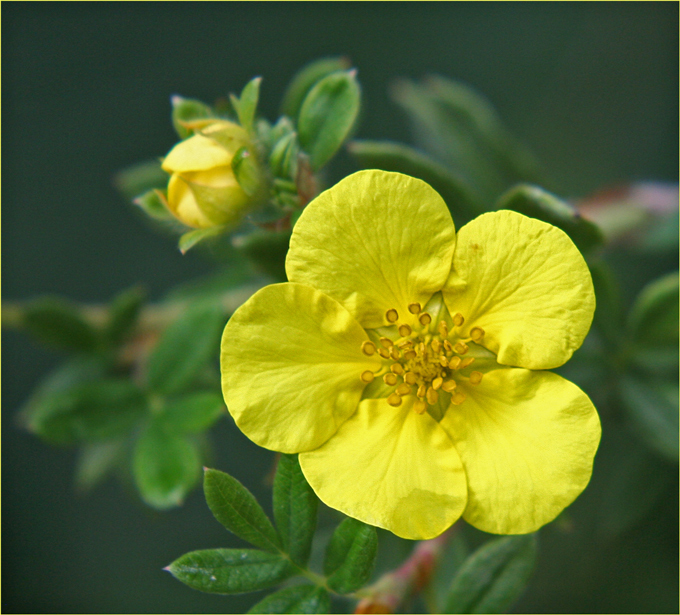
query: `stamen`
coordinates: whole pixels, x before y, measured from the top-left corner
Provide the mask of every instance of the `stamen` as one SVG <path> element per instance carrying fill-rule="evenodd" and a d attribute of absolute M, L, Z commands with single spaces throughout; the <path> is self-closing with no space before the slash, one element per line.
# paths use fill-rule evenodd
<path fill-rule="evenodd" d="M 389 338 L 383 337 L 382 336 L 379 340 L 382 346 L 387 349 L 391 348 L 393 346 L 393 342 Z"/>
<path fill-rule="evenodd" d="M 387 403 L 393 407 L 397 407 L 401 405 L 402 401 L 402 397 L 396 393 L 392 393 L 387 399 Z"/>
<path fill-rule="evenodd" d="M 425 397 L 425 396 L 427 392 L 427 387 L 425 384 L 421 384 L 418 389 L 416 395 L 421 398 Z"/>
<path fill-rule="evenodd" d="M 475 385 L 479 384 L 482 380 L 483 374 L 477 371 L 474 371 L 470 373 L 470 375 L 469 380 L 471 384 Z"/>
<path fill-rule="evenodd" d="M 466 399 L 466 395 L 459 391 L 452 395 L 451 403 L 454 405 L 458 405 L 462 404 L 465 400 Z"/>
<path fill-rule="evenodd" d="M 459 342 L 454 345 L 454 350 L 457 354 L 462 355 L 468 352 L 469 348 L 464 342 Z"/>
<path fill-rule="evenodd" d="M 448 367 L 448 362 L 447 358 L 443 355 L 440 355 L 439 360 L 440 363 L 442 367 Z"/>
<path fill-rule="evenodd" d="M 401 357 L 401 355 L 398 349 L 394 346 L 392 346 L 390 350 L 390 354 L 391 358 L 395 361 L 398 361 Z"/>
<path fill-rule="evenodd" d="M 414 314 L 418 314 L 421 312 L 422 308 L 420 304 L 421 303 L 415 302 L 408 305 L 408 309 L 410 313 Z"/>
<path fill-rule="evenodd" d="M 470 332 L 470 336 L 473 341 L 478 342 L 484 337 L 485 333 L 485 332 L 482 328 L 478 327 L 473 327 Z"/>
<path fill-rule="evenodd" d="M 401 383 L 396 389 L 396 393 L 402 396 L 405 396 L 411 393 L 412 389 L 411 388 L 408 384 L 404 383 Z"/>
<path fill-rule="evenodd" d="M 395 374 L 400 375 L 404 374 L 404 369 L 402 365 L 398 363 L 394 363 L 394 364 L 390 366 L 390 371 Z"/>
<path fill-rule="evenodd" d="M 459 369 L 461 362 L 462 361 L 460 357 L 456 356 L 450 359 L 449 364 L 449 368 L 455 370 Z"/>
<path fill-rule="evenodd" d="M 383 377 L 384 382 L 389 386 L 393 386 L 397 384 L 398 379 L 396 374 L 389 372 L 391 373 L 386 373 Z"/>
<path fill-rule="evenodd" d="M 417 379 L 416 375 L 412 372 L 406 372 L 403 376 L 404 381 L 408 384 L 410 385 L 414 385 L 416 383 Z"/>
<path fill-rule="evenodd" d="M 361 346 L 361 349 L 364 354 L 368 356 L 372 356 L 376 351 L 376 347 L 374 343 L 371 341 L 364 341 Z"/>
<path fill-rule="evenodd" d="M 406 360 L 410 360 L 415 359 L 417 355 L 416 351 L 412 350 L 409 350 L 404 353 L 404 357 Z"/>
<path fill-rule="evenodd" d="M 432 382 L 432 387 L 435 391 L 439 389 L 442 385 L 444 380 L 440 377 L 436 377 Z"/>
<path fill-rule="evenodd" d="M 453 352 L 453 347 L 451 343 L 447 340 L 444 340 L 443 345 L 447 352 Z"/>
<path fill-rule="evenodd" d="M 403 324 L 398 327 L 399 334 L 401 337 L 405 337 L 409 336 L 412 332 L 412 330 L 410 326 L 406 324 Z"/>
<path fill-rule="evenodd" d="M 414 411 L 418 414 L 422 414 L 426 411 L 427 407 L 427 403 L 424 401 L 419 399 L 414 402 L 414 406 L 413 407 Z"/>
<path fill-rule="evenodd" d="M 475 358 L 473 357 L 468 357 L 464 359 L 463 359 L 460 365 L 460 369 L 463 369 L 467 367 L 472 364 L 475 360 Z"/>
<path fill-rule="evenodd" d="M 433 351 L 436 353 L 438 353 L 440 348 L 440 344 L 439 340 L 435 339 L 434 338 L 431 342 L 431 346 Z"/>
<path fill-rule="evenodd" d="M 438 326 L 438 329 L 441 337 L 443 338 L 447 338 L 449 334 L 448 328 L 445 321 L 441 320 Z"/>
<path fill-rule="evenodd" d="M 448 381 L 444 381 L 441 388 L 446 392 L 450 393 L 455 389 L 457 385 L 455 381 L 453 380 L 446 380 Z"/>
<path fill-rule="evenodd" d="M 433 405 L 437 403 L 439 396 L 437 392 L 437 391 L 430 387 L 427 391 L 426 395 L 427 399 L 427 402 L 431 405 Z"/>
<path fill-rule="evenodd" d="M 379 348 L 381 349 L 378 349 L 378 353 L 381 357 L 385 359 L 389 359 L 390 357 L 390 352 L 383 348 Z"/>
<path fill-rule="evenodd" d="M 399 342 L 396 344 L 399 348 L 403 350 L 407 350 L 412 348 L 413 344 L 412 340 L 408 339 L 407 340 L 403 340 Z"/>
<path fill-rule="evenodd" d="M 455 326 L 459 327 L 463 325 L 465 319 L 461 313 L 456 313 L 453 317 L 453 322 Z"/>
<path fill-rule="evenodd" d="M 426 311 L 419 316 L 419 322 L 420 322 L 422 326 L 426 326 L 430 324 L 432 320 L 431 316 Z"/>
<path fill-rule="evenodd" d="M 398 318 L 399 318 L 398 313 L 396 309 L 389 309 L 386 313 L 386 318 L 389 322 L 393 323 L 397 322 Z"/>
<path fill-rule="evenodd" d="M 367 371 L 362 372 L 360 376 L 360 378 L 363 382 L 367 384 L 372 382 L 375 378 L 375 374 L 371 371 L 369 370 L 365 370 Z"/>

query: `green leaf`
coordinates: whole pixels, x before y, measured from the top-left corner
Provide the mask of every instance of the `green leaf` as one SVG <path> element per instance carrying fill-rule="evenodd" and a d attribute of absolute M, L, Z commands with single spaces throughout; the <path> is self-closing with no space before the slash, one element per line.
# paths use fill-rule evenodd
<path fill-rule="evenodd" d="M 279 459 L 277 471 L 274 481 L 273 498 L 274 516 L 284 549 L 290 556 L 292 561 L 301 566 L 305 566 L 308 562 L 317 521 L 318 498 L 310 487 L 301 470 L 297 455 L 282 454 Z"/>
<path fill-rule="evenodd" d="M 156 189 L 161 189 L 167 187 L 169 176 L 161 167 L 161 163 L 157 158 L 136 163 L 118 172 L 114 177 L 114 185 L 128 202 L 143 194 L 152 192 Z"/>
<path fill-rule="evenodd" d="M 267 551 L 277 553 L 281 551 L 281 543 L 275 529 L 267 516 L 253 495 L 238 480 L 226 473 L 206 468 L 204 476 L 204 490 L 207 503 L 216 519 L 229 531 L 246 541 Z"/>
<path fill-rule="evenodd" d="M 326 551 L 324 563 L 324 572 L 328 577 L 328 586 L 339 593 L 350 593 L 364 586 L 370 579 L 377 558 L 378 539 L 375 527 L 370 526 L 352 518 L 347 518 L 341 522 L 334 532 Z"/>
<path fill-rule="evenodd" d="M 484 207 L 476 198 L 473 192 L 463 179 L 456 176 L 439 163 L 419 151 L 402 144 L 385 141 L 367 141 L 355 140 L 348 144 L 348 151 L 357 158 L 361 168 L 366 169 L 376 168 L 405 174 L 421 179 L 430 185 L 440 194 L 456 217 L 456 222 L 459 226 L 462 220 L 469 220 L 484 212 Z"/>
<path fill-rule="evenodd" d="M 246 235 L 240 235 L 232 238 L 232 243 L 235 248 L 249 259 L 262 272 L 269 275 L 278 281 L 287 281 L 285 269 L 285 259 L 289 246 L 291 231 L 273 231 L 258 229 Z"/>
<path fill-rule="evenodd" d="M 604 240 L 602 233 L 595 224 L 581 217 L 577 210 L 555 196 L 536 186 L 525 184 L 519 184 L 503 195 L 499 200 L 498 209 L 509 209 L 554 225 L 564 231 L 572 240 L 581 251 L 587 251 L 601 245 Z"/>
<path fill-rule="evenodd" d="M 147 409 L 145 398 L 139 389 L 129 380 L 110 379 L 84 383 L 50 394 L 44 395 L 32 410 L 28 423 L 28 429 L 48 441 L 58 444 L 70 444 L 75 442 L 108 440 L 127 434 L 144 415 Z"/>
<path fill-rule="evenodd" d="M 360 91 L 355 71 L 339 71 L 326 76 L 315 84 L 305 98 L 300 111 L 298 123 L 299 140 L 302 147 L 309 155 L 312 168 L 317 170 L 324 166 L 337 151 L 348 136 L 358 115 L 360 104 Z"/>
<path fill-rule="evenodd" d="M 645 442 L 664 457 L 677 463 L 679 456 L 678 449 L 679 443 L 678 439 L 679 421 L 678 413 L 679 393 L 677 379 L 673 382 L 655 381 L 625 374 L 620 381 L 621 400 L 628 416 L 636 427 L 635 433 Z"/>
<path fill-rule="evenodd" d="M 151 354 L 148 364 L 148 383 L 152 390 L 162 394 L 173 394 L 181 391 L 190 385 L 199 373 L 217 353 L 220 336 L 225 323 L 225 319 L 221 307 L 213 304 L 199 304 L 187 308 L 183 315 L 170 325 L 163 334 Z"/>
<path fill-rule="evenodd" d="M 596 307 L 594 319 L 595 324 L 605 339 L 613 346 L 621 342 L 624 334 L 624 326 L 623 307 L 618 283 L 614 274 L 607 262 L 603 260 L 589 262 L 589 265 L 596 297 Z"/>
<path fill-rule="evenodd" d="M 269 159 L 269 166 L 274 176 L 282 178 L 287 178 L 294 182 L 297 175 L 297 164 L 299 152 L 299 145 L 296 133 L 288 133 L 280 138 L 273 146 Z"/>
<path fill-rule="evenodd" d="M 261 190 L 261 181 L 259 169 L 257 162 L 248 149 L 244 145 L 235 153 L 231 163 L 232 169 L 239 185 L 248 196 L 254 196 L 257 192 Z"/>
<path fill-rule="evenodd" d="M 175 218 L 166 205 L 164 201 L 164 196 L 160 189 L 153 189 L 133 199 L 133 203 L 142 209 L 150 218 L 163 222 L 170 222 L 179 224 L 179 221 Z M 166 174 L 166 184 L 168 178 Z"/>
<path fill-rule="evenodd" d="M 77 463 L 75 481 L 77 488 L 86 491 L 91 489 L 104 480 L 111 471 L 117 466 L 121 459 L 124 449 L 124 440 L 118 440 L 116 441 L 86 444 L 82 447 L 79 458 Z"/>
<path fill-rule="evenodd" d="M 200 459 L 194 444 L 182 436 L 166 432 L 153 422 L 144 432 L 136 443 L 133 458 L 133 471 L 136 485 L 144 501 L 151 506 L 162 510 L 181 505 L 185 497 L 197 482 L 200 476 Z"/>
<path fill-rule="evenodd" d="M 214 117 L 214 113 L 210 107 L 199 100 L 182 98 L 176 95 L 171 98 L 172 110 L 172 123 L 178 135 L 181 139 L 185 139 L 192 135 L 192 131 L 185 127 L 183 124 L 196 120 Z"/>
<path fill-rule="evenodd" d="M 173 288 L 166 296 L 167 301 L 185 301 L 218 300 L 228 292 L 241 286 L 252 280 L 255 275 L 251 265 L 244 259 L 237 258 L 230 265 L 207 275 L 194 279 Z"/>
<path fill-rule="evenodd" d="M 207 239 L 218 236 L 225 232 L 228 228 L 225 226 L 215 226 L 213 227 L 193 230 L 185 233 L 181 236 L 178 243 L 178 247 L 181 253 L 184 254 L 199 243 Z"/>
<path fill-rule="evenodd" d="M 303 102 L 308 93 L 315 84 L 323 78 L 332 73 L 349 69 L 351 64 L 348 59 L 341 57 L 336 58 L 322 58 L 307 65 L 296 74 L 291 81 L 285 93 L 281 107 L 281 114 L 289 117 L 295 119 L 298 115 Z"/>
<path fill-rule="evenodd" d="M 221 395 L 210 391 L 204 391 L 189 394 L 166 403 L 162 413 L 157 418 L 165 429 L 178 433 L 197 433 L 205 431 L 215 423 L 219 418 L 225 414 L 225 406 Z"/>
<path fill-rule="evenodd" d="M 240 124 L 244 127 L 249 134 L 253 134 L 253 124 L 259 97 L 259 89 L 262 77 L 256 77 L 246 84 L 238 98 L 233 95 L 230 97 L 232 105 L 237 113 Z"/>
<path fill-rule="evenodd" d="M 328 613 L 330 609 L 330 597 L 327 591 L 320 587 L 307 584 L 302 584 L 289 587 L 276 591 L 265 598 L 252 607 L 247 613 L 252 614 L 307 614 Z"/>
<path fill-rule="evenodd" d="M 289 561 L 277 555 L 257 550 L 245 549 L 213 549 L 187 553 L 166 568 L 174 577 L 194 589 L 208 593 L 227 594 L 243 593 L 267 588 L 277 584 L 294 575 L 296 570 Z"/>
<path fill-rule="evenodd" d="M 501 613 L 506 611 L 522 593 L 529 581 L 534 568 L 537 552 L 537 542 L 536 535 L 511 536 L 495 539 L 488 542 L 467 559 L 453 580 L 443 613 Z"/>
<path fill-rule="evenodd" d="M 99 344 L 98 332 L 85 321 L 76 305 L 64 299 L 56 297 L 43 297 L 31 301 L 26 305 L 23 315 L 23 324 L 29 333 L 45 344 L 63 350 L 85 352 L 95 351 Z"/>
<path fill-rule="evenodd" d="M 636 299 L 629 316 L 628 328 L 634 340 L 643 345 L 673 345 L 677 347 L 678 341 L 679 301 L 679 281 L 678 272 L 672 272 L 648 284 L 640 293 Z"/>
<path fill-rule="evenodd" d="M 142 306 L 146 297 L 146 292 L 140 286 L 135 286 L 122 292 L 115 297 L 109 309 L 109 320 L 106 326 L 105 335 L 110 342 L 114 344 L 120 344 L 132 331 L 137 321 Z"/>

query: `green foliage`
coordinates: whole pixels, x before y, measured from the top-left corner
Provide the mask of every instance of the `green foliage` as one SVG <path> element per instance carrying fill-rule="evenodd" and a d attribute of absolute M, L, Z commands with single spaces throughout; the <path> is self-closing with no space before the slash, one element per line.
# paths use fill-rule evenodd
<path fill-rule="evenodd" d="M 192 131 L 185 126 L 185 124 L 196 120 L 214 117 L 214 113 L 210 107 L 199 100 L 183 98 L 179 96 L 174 96 L 171 98 L 172 108 L 172 123 L 180 139 L 185 139 L 192 135 Z"/>
<path fill-rule="evenodd" d="M 648 284 L 642 291 L 637 298 L 629 316 L 628 328 L 635 342 L 643 346 L 672 345 L 677 346 L 678 340 L 679 305 L 679 284 L 678 271 L 666 275 Z"/>
<path fill-rule="evenodd" d="M 187 553 L 168 566 L 167 570 L 177 579 L 193 588 L 204 592 L 222 594 L 233 594 L 254 591 L 271 587 L 285 580 L 295 573 L 295 569 L 289 561 L 278 555 L 250 549 L 213 549 Z"/>
<path fill-rule="evenodd" d="M 329 613 L 330 607 L 330 597 L 327 591 L 317 586 L 302 584 L 285 588 L 271 594 L 252 607 L 247 613 L 252 614 L 277 614 L 281 613 L 300 614 Z"/>
<path fill-rule="evenodd" d="M 90 490 L 108 476 L 119 464 L 123 460 L 124 452 L 124 439 L 110 441 L 86 443 L 82 446 L 77 464 L 75 482 L 77 488 L 84 491 Z"/>
<path fill-rule="evenodd" d="M 517 536 L 511 536 L 495 539 L 486 543 L 467 559 L 453 580 L 443 613 L 500 613 L 508 609 L 524 590 L 529 580 L 536 561 L 537 545 L 536 534 Z"/>
<path fill-rule="evenodd" d="M 173 394 L 184 390 L 190 385 L 209 360 L 215 356 L 225 319 L 221 307 L 210 303 L 193 305 L 187 308 L 183 315 L 166 329 L 154 349 L 148 361 L 148 384 L 153 391 L 163 394 Z"/>
<path fill-rule="evenodd" d="M 371 576 L 376 560 L 378 544 L 378 539 L 375 527 L 367 525 L 355 519 L 347 518 L 341 522 L 332 536 L 326 552 L 324 563 L 324 571 L 328 578 L 328 586 L 339 593 L 349 593 L 358 589 L 367 583 Z"/>
<path fill-rule="evenodd" d="M 122 343 L 133 330 L 135 326 L 146 297 L 145 291 L 140 286 L 135 286 L 122 292 L 113 299 L 109 308 L 109 317 L 104 330 L 104 335 L 108 342 L 114 345 Z"/>
<path fill-rule="evenodd" d="M 497 209 L 509 209 L 551 224 L 563 230 L 572 240 L 580 250 L 585 252 L 601 245 L 605 239 L 596 225 L 582 217 L 573 207 L 537 186 L 522 184 L 515 187 L 500 198 Z"/>
<path fill-rule="evenodd" d="M 290 240 L 291 230 L 280 231 L 256 230 L 248 234 L 234 237 L 232 241 L 233 246 L 250 260 L 257 268 L 277 281 L 287 281 L 285 269 L 285 260 Z"/>
<path fill-rule="evenodd" d="M 192 230 L 185 233 L 181 236 L 178 243 L 178 247 L 181 253 L 184 254 L 199 243 L 205 240 L 219 236 L 226 231 L 226 226 L 215 226 L 209 228 Z"/>
<path fill-rule="evenodd" d="M 23 324 L 27 331 L 44 344 L 61 350 L 83 352 L 91 352 L 97 348 L 100 340 L 97 332 L 81 315 L 75 304 L 59 297 L 43 297 L 29 302 L 25 307 L 23 315 Z"/>
<path fill-rule="evenodd" d="M 135 446 L 133 461 L 133 468 L 135 483 L 144 501 L 151 506 L 161 510 L 180 505 L 184 500 L 187 494 L 195 485 L 200 475 L 200 457 L 194 443 L 183 436 L 165 431 L 153 421 L 139 438 Z"/>
<path fill-rule="evenodd" d="M 256 77 L 246 84 L 241 93 L 240 98 L 233 95 L 230 96 L 231 103 L 237 114 L 240 123 L 246 130 L 249 134 L 253 134 L 254 130 L 254 120 L 259 97 L 259 89 L 261 81 L 261 77 Z"/>
<path fill-rule="evenodd" d="M 292 561 L 300 566 L 305 566 L 309 560 L 317 519 L 318 499 L 306 480 L 300 467 L 297 455 L 290 455 L 282 454 L 279 459 L 277 471 L 274 482 L 273 496 L 274 516 L 284 549 L 290 556 Z"/>
<path fill-rule="evenodd" d="M 86 382 L 49 394 L 44 394 L 32 409 L 28 424 L 30 430 L 46 440 L 56 444 L 65 444 L 112 439 L 126 434 L 143 415 L 146 409 L 146 403 L 143 394 L 131 381 L 120 379 L 105 379 L 92 382 Z"/>
<path fill-rule="evenodd" d="M 248 196 L 252 196 L 256 194 L 261 187 L 260 174 L 257 163 L 249 150 L 244 146 L 235 153 L 231 163 L 234 174 L 240 186 Z"/>
<path fill-rule="evenodd" d="M 156 419 L 163 425 L 166 430 L 181 434 L 200 433 L 211 427 L 225 412 L 224 402 L 220 394 L 212 391 L 193 392 L 167 402 L 162 412 Z"/>
<path fill-rule="evenodd" d="M 246 541 L 267 551 L 277 553 L 281 552 L 281 542 L 272 524 L 254 497 L 239 481 L 227 474 L 219 471 L 206 468 L 204 476 L 204 490 L 207 502 L 215 518 L 229 531 Z"/>
<path fill-rule="evenodd" d="M 311 89 L 303 101 L 298 120 L 299 141 L 302 147 L 309 155 L 312 168 L 317 170 L 324 166 L 337 151 L 348 136 L 358 115 L 360 104 L 360 89 L 354 71 L 338 71 L 330 74 L 318 81 Z"/>

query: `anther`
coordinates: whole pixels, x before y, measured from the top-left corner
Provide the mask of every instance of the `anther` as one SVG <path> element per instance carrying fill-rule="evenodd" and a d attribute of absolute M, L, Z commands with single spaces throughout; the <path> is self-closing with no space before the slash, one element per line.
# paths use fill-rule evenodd
<path fill-rule="evenodd" d="M 464 359 L 463 359 L 460 365 L 460 369 L 463 369 L 467 367 L 472 364 L 475 360 L 475 358 L 473 357 L 468 357 Z"/>
<path fill-rule="evenodd" d="M 470 375 L 469 380 L 470 384 L 475 385 L 479 384 L 482 380 L 483 374 L 477 371 L 474 371 L 470 373 Z"/>
<path fill-rule="evenodd" d="M 390 354 L 389 351 L 383 348 L 379 348 L 378 350 L 378 354 L 383 358 L 385 359 L 389 359 L 390 358 Z"/>
<path fill-rule="evenodd" d="M 391 348 L 393 346 L 393 342 L 389 338 L 383 337 L 382 336 L 379 340 L 382 346 L 387 349 Z"/>
<path fill-rule="evenodd" d="M 417 380 L 417 376 L 412 372 L 406 372 L 403 376 L 403 378 L 406 383 L 410 385 L 414 385 L 415 384 Z"/>
<path fill-rule="evenodd" d="M 465 319 L 461 313 L 456 313 L 453 317 L 453 322 L 455 326 L 459 327 L 463 325 Z"/>
<path fill-rule="evenodd" d="M 440 363 L 442 367 L 448 367 L 448 362 L 447 358 L 443 355 L 440 355 L 439 360 Z"/>
<path fill-rule="evenodd" d="M 421 384 L 418 389 L 416 395 L 421 398 L 425 397 L 425 396 L 427 392 L 427 387 L 425 384 Z"/>
<path fill-rule="evenodd" d="M 392 393 L 387 399 L 387 403 L 393 407 L 397 407 L 401 405 L 402 401 L 402 397 L 396 393 Z"/>
<path fill-rule="evenodd" d="M 433 351 L 436 353 L 438 353 L 440 348 L 440 344 L 439 340 L 435 339 L 434 338 L 431 342 L 431 346 Z"/>
<path fill-rule="evenodd" d="M 396 374 L 389 372 L 391 373 L 386 373 L 383 377 L 384 382 L 389 386 L 393 386 L 397 384 L 398 379 Z"/>
<path fill-rule="evenodd" d="M 427 402 L 431 405 L 433 405 L 437 403 L 439 396 L 437 392 L 437 391 L 430 387 L 427 391 L 426 395 L 427 399 Z"/>
<path fill-rule="evenodd" d="M 410 313 L 414 314 L 418 314 L 421 312 L 422 308 L 420 304 L 421 303 L 415 302 L 408 305 L 408 309 Z"/>
<path fill-rule="evenodd" d="M 398 327 L 399 334 L 401 337 L 405 337 L 409 336 L 412 332 L 411 328 L 408 324 L 403 324 Z"/>
<path fill-rule="evenodd" d="M 376 347 L 374 343 L 370 341 L 364 341 L 361 346 L 361 349 L 364 354 L 368 356 L 372 356 L 376 351 Z"/>
<path fill-rule="evenodd" d="M 456 356 L 450 359 L 449 364 L 449 368 L 455 370 L 459 369 L 460 366 L 462 361 L 460 357 Z"/>
<path fill-rule="evenodd" d="M 444 340 L 443 345 L 447 352 L 453 352 L 453 347 L 451 343 L 447 340 Z"/>
<path fill-rule="evenodd" d="M 409 350 L 404 353 L 404 358 L 407 360 L 415 359 L 417 355 L 417 353 L 413 350 Z"/>
<path fill-rule="evenodd" d="M 396 309 L 388 309 L 386 313 L 386 319 L 391 323 L 396 323 L 399 317 Z"/>
<path fill-rule="evenodd" d="M 426 311 L 419 316 L 419 322 L 420 322 L 422 326 L 426 326 L 430 324 L 432 320 L 431 316 Z"/>
<path fill-rule="evenodd" d="M 414 406 L 413 407 L 414 411 L 418 414 L 422 414 L 426 411 L 427 407 L 427 403 L 424 401 L 419 399 L 414 402 Z"/>
<path fill-rule="evenodd" d="M 369 370 L 365 370 L 367 371 L 362 372 L 360 376 L 360 378 L 363 382 L 367 384 L 372 382 L 375 378 L 375 374 L 371 371 Z"/>
<path fill-rule="evenodd" d="M 432 387 L 435 391 L 442 387 L 443 382 L 443 379 L 440 377 L 436 377 L 432 382 Z"/>
<path fill-rule="evenodd" d="M 457 385 L 455 381 L 453 380 L 446 380 L 448 381 L 444 381 L 441 388 L 445 391 L 449 393 L 450 393 L 455 389 Z"/>
<path fill-rule="evenodd" d="M 394 364 L 390 366 L 390 371 L 395 374 L 400 375 L 404 374 L 404 369 L 402 365 L 398 363 L 394 363 Z"/>
<path fill-rule="evenodd" d="M 402 396 L 405 396 L 411 393 L 411 388 L 408 384 L 404 383 L 401 383 L 396 389 L 396 393 Z"/>
<path fill-rule="evenodd" d="M 484 337 L 485 333 L 485 332 L 482 328 L 478 327 L 475 327 L 470 330 L 470 336 L 473 341 L 478 342 Z"/>
<path fill-rule="evenodd" d="M 442 338 L 447 338 L 449 334 L 448 328 L 445 321 L 441 320 L 438 326 L 438 330 Z"/>
<path fill-rule="evenodd" d="M 451 402 L 454 405 L 458 405 L 462 404 L 465 400 L 466 399 L 466 395 L 459 391 L 452 395 Z"/>
<path fill-rule="evenodd" d="M 391 358 L 395 361 L 398 361 L 401 357 L 401 355 L 398 349 L 394 346 L 390 348 L 390 354 Z"/>
<path fill-rule="evenodd" d="M 468 352 L 469 348 L 464 342 L 459 342 L 454 345 L 454 350 L 457 354 L 462 355 Z"/>

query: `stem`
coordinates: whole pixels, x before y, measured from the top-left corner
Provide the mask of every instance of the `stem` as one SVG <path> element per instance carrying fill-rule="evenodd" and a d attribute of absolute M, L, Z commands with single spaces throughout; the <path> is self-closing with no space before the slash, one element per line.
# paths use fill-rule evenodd
<path fill-rule="evenodd" d="M 362 597 L 354 612 L 358 614 L 371 613 L 395 613 L 398 607 L 409 598 L 425 588 L 429 583 L 430 579 L 446 544 L 456 530 L 456 524 L 434 539 L 419 542 L 408 559 L 397 569 L 382 576 L 376 583 L 358 592 Z"/>

